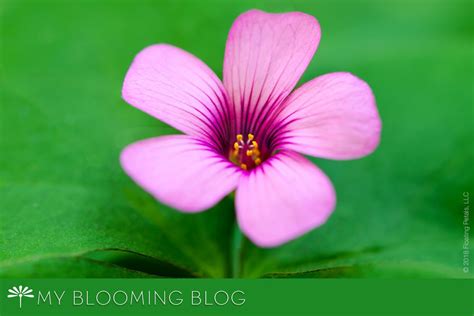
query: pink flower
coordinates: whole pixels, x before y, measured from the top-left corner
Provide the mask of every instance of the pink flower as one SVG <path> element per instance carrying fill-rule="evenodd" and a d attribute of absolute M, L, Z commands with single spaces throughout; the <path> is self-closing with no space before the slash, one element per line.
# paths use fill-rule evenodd
<path fill-rule="evenodd" d="M 320 39 L 320 26 L 314 17 L 301 13 L 269 14 L 255 9 L 238 16 L 231 29 L 226 44 L 223 74 L 223 82 L 198 58 L 174 46 L 162 44 L 147 47 L 136 56 L 125 78 L 122 94 L 124 99 L 132 105 L 183 132 L 185 135 L 162 136 L 137 142 L 125 148 L 121 155 L 121 163 L 127 174 L 158 200 L 184 212 L 198 212 L 208 209 L 234 190 L 238 224 L 246 236 L 259 246 L 270 247 L 279 245 L 295 238 L 324 223 L 334 209 L 336 198 L 332 184 L 325 174 L 301 154 L 332 159 L 355 159 L 371 154 L 379 143 L 381 123 L 371 89 L 366 83 L 349 73 L 331 73 L 315 78 L 292 92 L 316 50 Z"/>

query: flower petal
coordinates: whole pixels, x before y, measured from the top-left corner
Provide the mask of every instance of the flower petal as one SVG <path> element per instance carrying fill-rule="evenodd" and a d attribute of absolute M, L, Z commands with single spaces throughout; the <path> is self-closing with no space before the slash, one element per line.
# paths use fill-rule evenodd
<path fill-rule="evenodd" d="M 147 47 L 136 56 L 125 78 L 122 93 L 124 99 L 132 105 L 185 133 L 196 136 L 206 135 L 210 139 L 223 136 L 224 121 L 228 120 L 227 97 L 222 84 L 216 75 L 200 60 L 191 54 L 171 45 L 160 44 Z"/>
<path fill-rule="evenodd" d="M 280 152 L 268 160 L 258 168 L 241 177 L 236 194 L 236 203 L 238 223 L 243 232 L 256 244 L 263 247 L 271 247 L 279 245 L 295 238 L 324 223 L 332 212 L 335 206 L 335 194 L 332 184 L 325 174 L 304 157 L 296 153 L 286 152 Z"/>
<path fill-rule="evenodd" d="M 381 130 L 381 122 L 372 92 L 369 86 L 363 81 L 349 73 L 331 73 L 316 78 L 300 87 L 290 95 L 280 116 L 284 121 L 283 143 L 285 148 L 291 149 L 309 155 L 332 159 L 352 159 L 359 158 L 373 152 L 379 143 Z"/>
<path fill-rule="evenodd" d="M 233 104 L 237 132 L 245 133 L 250 132 L 257 133 L 255 129 L 260 128 L 265 117 L 270 116 L 292 90 L 305 70 L 318 46 L 320 38 L 320 30 L 318 22 L 314 17 L 298 12 L 279 14 L 266 13 L 258 10 L 251 10 L 239 16 L 235 21 L 229 33 L 226 46 L 224 62 L 224 85 Z"/>
<path fill-rule="evenodd" d="M 126 147 L 121 154 L 121 164 L 128 175 L 142 187 L 160 201 L 184 212 L 197 212 L 205 210 L 213 206 L 236 187 L 241 171 L 234 165 L 201 141 L 186 135 L 173 135 L 153 138 L 137 142 Z"/>

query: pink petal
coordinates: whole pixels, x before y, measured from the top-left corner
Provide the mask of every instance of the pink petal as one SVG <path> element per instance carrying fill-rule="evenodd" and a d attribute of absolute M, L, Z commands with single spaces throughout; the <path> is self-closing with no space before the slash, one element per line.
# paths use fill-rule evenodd
<path fill-rule="evenodd" d="M 373 94 L 369 86 L 363 81 L 349 73 L 331 73 L 316 78 L 300 87 L 288 98 L 281 116 L 286 123 L 283 143 L 285 148 L 290 149 L 313 156 L 334 159 L 352 159 L 359 158 L 373 152 L 379 143 L 381 130 L 381 121 L 378 113 Z"/>
<path fill-rule="evenodd" d="M 137 142 L 125 148 L 121 155 L 121 164 L 128 175 L 142 187 L 160 201 L 184 212 L 199 212 L 211 207 L 217 203 L 225 196 L 235 189 L 241 173 L 239 169 L 201 141 L 185 135 L 176 135 L 153 138 Z"/>
<path fill-rule="evenodd" d="M 185 133 L 191 135 L 200 136 L 204 135 L 211 139 L 222 133 L 224 121 L 228 115 L 226 105 L 226 94 L 222 84 L 216 75 L 200 60 L 194 56 L 174 46 L 162 44 L 147 47 L 136 56 L 125 78 L 122 93 L 124 99 L 132 105 Z"/>
<path fill-rule="evenodd" d="M 298 237 L 312 229 L 321 225 L 325 222 L 334 209 L 336 199 L 333 187 L 327 176 L 308 160 L 299 154 L 287 152 L 280 152 L 258 167 L 247 174 L 241 177 L 236 194 L 236 205 L 238 222 L 241 229 L 255 244 L 264 247 L 271 247 L 276 246 Z"/>
<path fill-rule="evenodd" d="M 234 107 L 238 133 L 255 132 L 255 128 L 261 125 L 264 119 L 277 108 L 294 87 L 303 73 L 317 48 L 320 38 L 320 30 L 318 22 L 314 17 L 298 12 L 279 14 L 271 14 L 256 10 L 251 10 L 239 16 L 235 21 L 229 33 L 226 46 L 224 62 L 224 85 L 232 101 Z"/>

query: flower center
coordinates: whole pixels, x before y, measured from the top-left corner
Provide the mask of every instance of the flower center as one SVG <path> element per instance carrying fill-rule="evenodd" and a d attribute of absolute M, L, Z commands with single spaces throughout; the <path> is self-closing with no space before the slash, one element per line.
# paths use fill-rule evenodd
<path fill-rule="evenodd" d="M 258 144 L 256 140 L 254 140 L 254 135 L 249 133 L 245 141 L 242 134 L 236 134 L 236 140 L 230 150 L 229 157 L 230 160 L 244 170 L 248 170 L 252 169 L 262 163 L 261 153 Z"/>

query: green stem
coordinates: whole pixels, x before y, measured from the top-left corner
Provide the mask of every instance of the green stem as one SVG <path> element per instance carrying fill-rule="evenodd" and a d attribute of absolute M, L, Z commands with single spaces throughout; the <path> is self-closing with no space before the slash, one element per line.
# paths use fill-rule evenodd
<path fill-rule="evenodd" d="M 241 262 L 242 246 L 244 238 L 238 226 L 237 222 L 235 222 L 234 226 L 232 239 L 231 264 L 232 264 L 231 275 L 232 278 L 237 278 L 240 276 L 241 272 Z"/>

